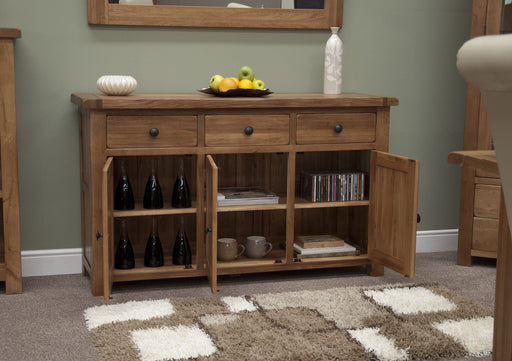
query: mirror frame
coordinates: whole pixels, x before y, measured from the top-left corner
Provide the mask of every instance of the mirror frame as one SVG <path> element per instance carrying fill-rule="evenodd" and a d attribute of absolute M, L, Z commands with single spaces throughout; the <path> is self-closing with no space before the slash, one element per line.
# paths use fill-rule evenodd
<path fill-rule="evenodd" d="M 343 0 L 324 0 L 324 9 L 285 9 L 235 8 L 188 6 L 154 5 L 133 5 L 109 4 L 107 0 L 88 0 L 88 24 L 117 25 L 154 26 L 188 27 L 239 28 L 308 29 L 328 29 L 332 27 L 341 27 L 343 14 Z"/>

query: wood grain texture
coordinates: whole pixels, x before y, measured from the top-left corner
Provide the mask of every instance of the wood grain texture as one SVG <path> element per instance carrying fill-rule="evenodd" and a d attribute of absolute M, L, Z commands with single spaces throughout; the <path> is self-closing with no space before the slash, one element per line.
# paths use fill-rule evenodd
<path fill-rule="evenodd" d="M 102 192 L 103 226 L 103 266 L 104 270 L 103 287 L 103 294 L 105 301 L 109 301 L 113 282 L 114 258 L 114 224 L 114 219 L 112 215 L 114 197 L 110 189 L 113 189 L 114 183 L 113 179 L 114 175 L 114 171 L 113 167 L 114 163 L 114 159 L 109 157 L 103 169 L 102 178 Z"/>
<path fill-rule="evenodd" d="M 1 29 L 0 34 L 0 69 L 0 151 L 2 198 L 3 216 L 1 220 L 3 223 L 4 271 L 0 271 L 5 281 L 6 293 L 22 293 L 21 253 L 20 234 L 19 199 L 17 143 L 15 90 L 14 55 L 14 38 L 20 37 L 21 33 L 16 29 Z"/>
<path fill-rule="evenodd" d="M 369 258 L 412 278 L 414 274 L 414 266 L 416 246 L 416 225 L 417 195 L 419 176 L 419 167 L 418 162 L 407 158 L 395 156 L 380 152 L 372 152 L 371 167 L 370 210 L 370 216 L 368 251 Z"/>
<path fill-rule="evenodd" d="M 499 208 L 501 193 L 501 186 L 496 185 L 480 184 L 476 183 L 475 188 L 474 216 L 488 218 L 499 219 Z"/>
<path fill-rule="evenodd" d="M 374 142 L 376 138 L 376 118 L 375 114 L 369 113 L 346 113 L 342 114 L 297 114 L 297 144 L 319 144 L 342 143 L 359 143 L 357 142 L 367 143 Z"/>
<path fill-rule="evenodd" d="M 472 151 L 457 151 L 451 152 L 448 156 L 448 163 L 459 165 L 463 167 L 476 168 L 491 173 L 497 177 L 499 177 L 499 171 L 494 150 L 476 150 Z"/>
<path fill-rule="evenodd" d="M 473 217 L 473 236 L 471 248 L 472 250 L 492 252 L 494 253 L 497 251 L 498 237 L 498 219 L 485 218 L 479 217 Z"/>
<path fill-rule="evenodd" d="M 12 39 L 21 38 L 21 31 L 20 29 L 12 28 L 0 28 L 0 38 Z"/>
<path fill-rule="evenodd" d="M 197 145 L 197 118 L 194 116 L 109 116 L 107 119 L 107 146 L 110 148 L 120 148 L 133 147 L 137 148 L 158 147 L 193 147 Z M 151 135 L 150 131 L 156 129 L 157 135 Z"/>
<path fill-rule="evenodd" d="M 289 144 L 289 115 L 261 115 L 246 114 L 242 115 L 206 115 L 205 120 L 205 146 L 229 146 L 240 145 L 244 146 L 265 145 L 285 145 Z M 247 127 L 251 130 L 246 131 Z"/>
<path fill-rule="evenodd" d="M 333 26 L 341 27 L 343 16 L 343 0 L 325 0 L 324 9 L 251 9 L 208 7 L 169 6 L 161 5 L 153 6 L 109 4 L 107 0 L 88 0 L 88 23 L 93 24 L 119 25 L 158 26 L 191 27 L 255 28 L 285 28 L 308 29 L 328 29 Z"/>
<path fill-rule="evenodd" d="M 500 205 L 501 210 L 499 223 L 498 250 L 496 273 L 495 315 L 494 329 L 493 346 L 493 361 L 512 360 L 512 309 L 511 305 L 512 295 L 512 277 L 509 276 L 512 274 L 512 241 L 503 194 L 502 195 Z"/>
<path fill-rule="evenodd" d="M 306 108 L 365 107 L 386 107 L 398 105 L 398 99 L 393 97 L 353 93 L 346 93 L 339 95 L 327 95 L 320 93 L 276 93 L 261 97 L 218 97 L 201 93 L 141 94 L 137 93 L 129 96 L 109 96 L 92 93 L 73 93 L 70 100 L 81 108 L 90 109 L 116 109 L 120 110 L 127 109 L 142 109 L 146 110 L 157 109 L 177 110 L 184 109 L 238 109 L 253 108 L 257 109 L 268 108 L 293 108 L 302 109 Z"/>

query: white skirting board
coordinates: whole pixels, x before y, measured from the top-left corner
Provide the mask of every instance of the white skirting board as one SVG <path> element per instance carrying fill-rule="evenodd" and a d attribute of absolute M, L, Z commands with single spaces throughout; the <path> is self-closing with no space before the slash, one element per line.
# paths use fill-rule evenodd
<path fill-rule="evenodd" d="M 22 277 L 56 275 L 82 273 L 82 252 L 81 248 L 68 248 L 66 249 L 39 250 L 21 251 L 22 265 Z M 458 229 L 451 230 L 444 230 L 422 231 L 417 231 L 416 253 L 457 251 Z"/>

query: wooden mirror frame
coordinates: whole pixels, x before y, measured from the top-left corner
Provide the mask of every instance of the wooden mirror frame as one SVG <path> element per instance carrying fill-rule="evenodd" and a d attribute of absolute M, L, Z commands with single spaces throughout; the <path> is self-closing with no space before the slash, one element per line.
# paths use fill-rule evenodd
<path fill-rule="evenodd" d="M 343 0 L 324 0 L 324 9 L 285 9 L 235 8 L 188 6 L 154 5 L 131 5 L 109 4 L 107 0 L 88 0 L 88 24 L 121 25 L 154 26 L 195 27 L 250 28 L 314 29 L 328 29 L 333 26 L 341 28 L 343 11 Z"/>

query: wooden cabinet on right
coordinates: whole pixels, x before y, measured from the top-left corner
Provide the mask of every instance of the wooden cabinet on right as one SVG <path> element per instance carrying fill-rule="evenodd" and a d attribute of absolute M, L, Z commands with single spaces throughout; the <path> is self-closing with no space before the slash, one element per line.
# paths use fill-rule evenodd
<path fill-rule="evenodd" d="M 459 233 L 457 257 L 457 264 L 467 266 L 472 265 L 472 257 L 496 258 L 498 234 L 498 222 L 500 210 L 501 180 L 495 175 L 473 168 L 462 166 L 459 218 Z M 464 141 L 463 149 L 466 151 L 479 150 L 485 151 L 494 149 L 485 104 L 478 87 L 468 83 L 466 102 Z M 503 0 L 473 0 L 473 7 L 471 31 L 471 38 L 486 35 L 495 35 L 506 31 L 506 24 L 502 22 Z"/>

